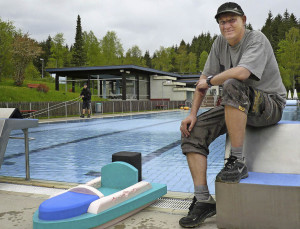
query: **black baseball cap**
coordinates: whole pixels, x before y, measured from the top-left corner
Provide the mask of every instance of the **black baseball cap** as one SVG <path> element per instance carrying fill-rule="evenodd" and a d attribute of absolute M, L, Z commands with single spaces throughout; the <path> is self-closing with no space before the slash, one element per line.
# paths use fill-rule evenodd
<path fill-rule="evenodd" d="M 232 2 L 227 2 L 223 4 L 218 8 L 217 13 L 215 16 L 215 18 L 217 21 L 218 23 L 218 19 L 220 15 L 220 14 L 227 13 L 232 13 L 242 16 L 244 16 L 244 13 L 241 7 L 241 6 L 236 3 Z"/>

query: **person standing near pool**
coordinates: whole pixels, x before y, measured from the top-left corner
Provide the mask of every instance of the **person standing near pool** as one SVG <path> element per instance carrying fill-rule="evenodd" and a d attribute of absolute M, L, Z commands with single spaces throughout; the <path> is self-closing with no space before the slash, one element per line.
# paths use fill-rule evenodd
<path fill-rule="evenodd" d="M 216 177 L 217 182 L 234 183 L 239 183 L 241 179 L 248 177 L 248 171 L 242 151 L 243 147 L 246 125 L 259 127 L 276 124 L 281 118 L 285 105 L 286 93 L 272 47 L 267 38 L 260 31 L 252 31 L 245 29 L 246 17 L 242 9 L 238 4 L 231 2 L 226 2 L 219 7 L 215 16 L 221 33 L 216 39 L 213 44 L 202 74 L 196 85 L 192 108 L 189 116 L 182 121 L 180 128 L 182 135 L 182 152 L 186 155 L 194 186 L 194 192 L 195 196 L 191 205 L 187 216 L 180 219 L 179 224 L 183 227 L 197 227 L 207 218 L 216 214 L 216 203 L 209 193 L 206 176 L 207 166 L 208 146 L 219 136 L 228 132 L 231 142 L 231 152 L 226 164 Z M 205 96 L 207 89 L 214 85 L 223 85 L 223 94 L 221 106 L 213 108 L 197 117 L 197 113 Z"/>
<path fill-rule="evenodd" d="M 87 86 L 87 83 L 84 83 L 84 86 L 82 90 L 80 95 L 82 98 L 83 102 L 82 109 L 82 113 L 80 117 L 83 118 L 84 118 L 86 109 L 88 110 L 88 113 L 87 118 L 90 118 L 90 114 L 91 112 L 90 108 L 91 100 L 91 92 Z"/>

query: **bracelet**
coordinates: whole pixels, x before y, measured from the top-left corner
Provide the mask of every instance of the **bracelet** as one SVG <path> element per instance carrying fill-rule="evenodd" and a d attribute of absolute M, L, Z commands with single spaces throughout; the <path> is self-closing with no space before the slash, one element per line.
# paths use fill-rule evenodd
<path fill-rule="evenodd" d="M 211 83 L 211 79 L 215 76 L 212 75 L 208 77 L 207 77 L 206 82 L 208 85 L 210 89 L 213 85 Z"/>

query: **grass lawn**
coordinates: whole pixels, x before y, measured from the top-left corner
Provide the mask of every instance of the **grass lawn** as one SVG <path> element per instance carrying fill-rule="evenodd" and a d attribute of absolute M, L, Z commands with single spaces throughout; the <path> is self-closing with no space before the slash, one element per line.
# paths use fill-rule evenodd
<path fill-rule="evenodd" d="M 25 80 L 22 86 L 18 86 L 14 85 L 14 81 L 11 79 L 7 79 L 3 78 L 0 82 L 0 102 L 37 102 L 68 101 L 73 99 L 79 97 L 81 90 L 76 84 L 75 89 L 75 93 L 65 91 L 65 85 L 60 85 L 60 91 L 55 91 L 55 83 L 50 81 L 52 79 L 30 80 Z M 46 93 L 37 91 L 37 88 L 28 88 L 26 84 L 44 84 L 49 87 L 49 91 Z M 92 101 L 98 101 L 105 100 L 96 96 L 92 96 Z M 71 87 L 71 84 L 68 84 L 68 91 Z"/>

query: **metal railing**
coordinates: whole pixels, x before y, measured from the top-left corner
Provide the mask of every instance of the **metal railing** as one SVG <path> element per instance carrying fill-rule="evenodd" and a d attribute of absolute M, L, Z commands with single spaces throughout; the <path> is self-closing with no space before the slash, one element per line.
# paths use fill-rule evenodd
<path fill-rule="evenodd" d="M 80 99 L 77 98 L 72 100 L 64 102 L 0 102 L 0 108 L 19 108 L 19 110 L 28 110 L 33 111 L 26 116 L 28 117 L 43 118 L 62 117 L 75 116 L 81 114 L 82 103 Z M 129 100 L 125 101 L 120 100 L 120 101 L 91 101 L 91 107 L 94 112 L 96 111 L 96 107 L 98 103 L 101 103 L 101 111 L 98 111 L 98 113 L 126 113 L 158 110 L 162 108 L 167 109 L 175 109 L 179 108 L 179 105 L 185 103 L 185 101 L 162 101 L 140 100 Z"/>

